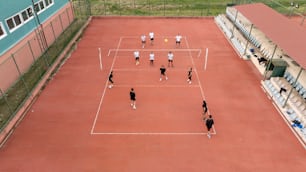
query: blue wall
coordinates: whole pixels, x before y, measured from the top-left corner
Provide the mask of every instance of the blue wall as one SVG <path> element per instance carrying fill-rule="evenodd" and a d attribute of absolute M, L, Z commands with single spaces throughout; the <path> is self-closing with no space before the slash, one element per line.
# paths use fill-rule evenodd
<path fill-rule="evenodd" d="M 31 6 L 33 10 L 34 8 L 32 4 L 32 0 L 0 0 L 0 21 L 2 24 L 7 35 L 3 38 L 0 41 L 0 55 L 4 54 L 7 50 L 15 45 L 21 40 L 34 30 L 37 26 L 37 21 L 35 17 L 31 19 L 26 23 L 12 32 L 10 32 L 5 20 L 20 12 Z M 41 23 L 45 21 L 58 11 L 70 1 L 68 0 L 53 0 L 53 5 L 41 12 L 38 16 Z M 40 1 L 38 0 L 34 0 L 34 3 Z"/>

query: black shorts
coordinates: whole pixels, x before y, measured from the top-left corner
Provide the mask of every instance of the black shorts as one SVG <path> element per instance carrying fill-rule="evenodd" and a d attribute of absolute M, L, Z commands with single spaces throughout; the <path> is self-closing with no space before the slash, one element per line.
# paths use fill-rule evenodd
<path fill-rule="evenodd" d="M 212 127 L 211 125 L 211 127 L 207 126 L 206 126 L 208 131 L 210 131 Z"/>
<path fill-rule="evenodd" d="M 129 98 L 133 101 L 136 101 L 136 98 L 134 97 Z"/>
<path fill-rule="evenodd" d="M 143 44 L 147 43 L 145 42 L 147 41 L 142 41 Z"/>
<path fill-rule="evenodd" d="M 180 41 L 176 41 L 177 44 L 180 44 Z"/>
<path fill-rule="evenodd" d="M 139 60 L 139 57 L 135 57 L 135 60 Z"/>
<path fill-rule="evenodd" d="M 153 39 L 155 38 L 150 38 L 151 41 L 155 40 Z"/>
<path fill-rule="evenodd" d="M 173 60 L 169 59 L 168 62 L 173 62 Z"/>

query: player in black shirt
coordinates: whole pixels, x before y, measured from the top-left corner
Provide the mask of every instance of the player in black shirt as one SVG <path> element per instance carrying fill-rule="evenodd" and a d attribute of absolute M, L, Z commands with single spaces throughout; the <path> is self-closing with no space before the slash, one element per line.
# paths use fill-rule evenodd
<path fill-rule="evenodd" d="M 113 71 L 111 71 L 109 75 L 109 79 L 108 77 L 109 83 L 110 83 L 108 87 L 111 88 L 113 87 L 113 83 L 114 83 L 112 79 L 113 77 Z"/>
<path fill-rule="evenodd" d="M 207 134 L 208 138 L 212 138 L 211 137 L 210 131 L 213 125 L 214 125 L 214 121 L 212 117 L 212 115 L 209 115 L 208 119 L 206 119 L 206 123 L 205 121 L 208 132 Z"/>
<path fill-rule="evenodd" d="M 188 72 L 188 77 L 187 81 L 190 85 L 192 82 L 192 68 L 190 68 Z"/>
<path fill-rule="evenodd" d="M 136 109 L 136 93 L 135 93 L 133 88 L 131 88 L 130 93 L 131 107 L 132 105 L 133 109 Z"/>
<path fill-rule="evenodd" d="M 168 80 L 168 78 L 166 74 L 166 69 L 163 64 L 160 69 L 160 81 L 162 81 L 162 77 L 165 77 L 166 80 Z"/>

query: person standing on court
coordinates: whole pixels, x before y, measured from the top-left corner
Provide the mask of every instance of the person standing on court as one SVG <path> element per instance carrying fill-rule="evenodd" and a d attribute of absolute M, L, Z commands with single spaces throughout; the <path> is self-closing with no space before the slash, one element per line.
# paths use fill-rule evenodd
<path fill-rule="evenodd" d="M 166 69 L 163 64 L 160 68 L 160 80 L 161 82 L 163 77 L 166 79 L 164 80 L 168 80 L 168 78 L 166 74 Z"/>
<path fill-rule="evenodd" d="M 140 59 L 140 54 L 138 50 L 134 51 L 134 56 L 136 65 L 139 65 L 140 62 L 139 57 Z"/>
<path fill-rule="evenodd" d="M 153 52 L 150 52 L 149 57 L 151 67 L 152 65 L 153 67 L 154 63 L 155 56 Z"/>
<path fill-rule="evenodd" d="M 172 52 L 170 50 L 168 53 L 168 67 L 173 67 L 173 60 L 174 56 Z"/>
<path fill-rule="evenodd" d="M 113 71 L 111 71 L 109 75 L 109 79 L 108 77 L 109 83 L 110 83 L 108 87 L 111 88 L 113 87 L 113 83 L 114 83 L 112 79 L 113 77 Z"/>
<path fill-rule="evenodd" d="M 205 122 L 207 129 L 207 137 L 210 138 L 211 138 L 211 134 L 210 131 L 213 125 L 214 125 L 214 121 L 211 114 L 210 116 L 209 114 L 208 120 L 207 118 Z"/>
<path fill-rule="evenodd" d="M 149 36 L 151 45 L 153 45 L 154 39 L 154 32 L 149 32 Z"/>
<path fill-rule="evenodd" d="M 175 38 L 176 42 L 176 46 L 179 46 L 180 48 L 181 40 L 182 36 L 178 33 Z"/>
<path fill-rule="evenodd" d="M 131 105 L 133 109 L 136 109 L 136 94 L 133 87 L 132 89 L 131 87 L 130 94 Z"/>
<path fill-rule="evenodd" d="M 192 69 L 191 66 L 188 72 L 188 76 L 186 77 L 188 77 L 187 81 L 190 85 L 192 82 Z"/>
<path fill-rule="evenodd" d="M 206 101 L 204 99 L 202 104 L 203 112 L 204 116 L 206 114 L 208 110 Z"/>
<path fill-rule="evenodd" d="M 144 48 L 146 43 L 146 37 L 143 33 L 143 35 L 141 35 L 141 38 L 142 48 Z"/>

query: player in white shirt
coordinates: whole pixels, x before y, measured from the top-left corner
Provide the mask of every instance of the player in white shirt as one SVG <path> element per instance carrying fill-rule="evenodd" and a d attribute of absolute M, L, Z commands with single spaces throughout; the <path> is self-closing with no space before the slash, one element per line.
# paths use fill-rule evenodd
<path fill-rule="evenodd" d="M 175 38 L 176 40 L 176 46 L 177 44 L 180 48 L 180 45 L 182 37 L 178 32 L 178 36 L 177 34 Z"/>
<path fill-rule="evenodd" d="M 141 35 L 141 38 L 142 48 L 144 48 L 146 43 L 146 37 L 143 33 L 143 35 Z"/>
<path fill-rule="evenodd" d="M 150 40 L 151 44 L 152 45 L 153 45 L 154 39 L 154 32 L 150 32 L 149 35 Z"/>
<path fill-rule="evenodd" d="M 168 67 L 173 67 L 173 58 L 174 56 L 172 52 L 170 51 L 169 50 L 168 57 Z"/>
<path fill-rule="evenodd" d="M 150 64 L 151 65 L 152 65 L 153 67 L 154 63 L 155 56 L 153 52 L 150 52 L 149 56 Z"/>
<path fill-rule="evenodd" d="M 136 50 L 135 52 L 134 50 L 134 54 L 136 65 L 139 65 L 140 61 L 139 63 L 140 54 L 138 50 Z"/>

